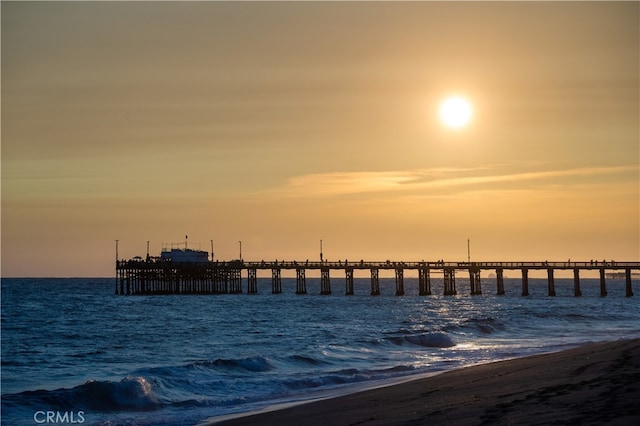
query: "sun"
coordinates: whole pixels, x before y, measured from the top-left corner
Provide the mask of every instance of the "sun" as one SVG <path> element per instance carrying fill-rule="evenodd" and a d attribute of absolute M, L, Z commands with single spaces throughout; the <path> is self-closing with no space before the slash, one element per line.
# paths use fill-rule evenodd
<path fill-rule="evenodd" d="M 464 98 L 456 96 L 445 99 L 442 103 L 439 110 L 441 121 L 448 127 L 454 129 L 459 129 L 465 127 L 470 121 L 473 113 L 471 103 Z"/>

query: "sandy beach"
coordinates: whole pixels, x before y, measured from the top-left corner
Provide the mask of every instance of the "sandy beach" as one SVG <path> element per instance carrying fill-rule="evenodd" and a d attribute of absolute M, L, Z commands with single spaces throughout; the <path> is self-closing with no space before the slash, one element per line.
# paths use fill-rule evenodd
<path fill-rule="evenodd" d="M 502 424 L 535 425 L 541 424 L 620 425 L 640 424 L 640 339 L 589 344 L 564 351 L 474 366 L 400 384 L 296 406 L 290 408 L 247 416 L 216 423 L 226 425 L 323 425 L 408 425 L 437 424 L 460 425 Z"/>

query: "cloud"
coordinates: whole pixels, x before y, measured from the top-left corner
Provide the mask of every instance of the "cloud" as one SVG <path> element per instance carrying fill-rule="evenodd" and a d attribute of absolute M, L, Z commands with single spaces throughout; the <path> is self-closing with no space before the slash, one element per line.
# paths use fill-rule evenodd
<path fill-rule="evenodd" d="M 465 168 L 434 168 L 397 171 L 372 171 L 315 173 L 292 177 L 286 184 L 269 192 L 285 196 L 297 197 L 302 196 L 331 196 L 394 192 L 403 193 L 419 191 L 458 190 L 468 190 L 474 187 L 483 190 L 493 186 L 518 185 L 523 188 L 533 183 L 538 184 L 555 185 L 568 184 L 577 178 L 582 185 L 596 178 L 617 176 L 635 171 L 637 179 L 638 165 L 624 165 L 622 166 L 573 168 L 561 170 L 533 171 L 515 172 L 507 170 L 500 170 L 501 167 Z"/>

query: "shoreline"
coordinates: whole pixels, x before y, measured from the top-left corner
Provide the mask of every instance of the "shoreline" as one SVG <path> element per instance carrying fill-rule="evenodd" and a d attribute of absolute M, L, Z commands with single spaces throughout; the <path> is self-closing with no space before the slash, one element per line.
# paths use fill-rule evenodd
<path fill-rule="evenodd" d="M 333 397 L 272 406 L 261 411 L 209 419 L 200 424 L 215 425 L 273 425 L 304 424 L 308 426 L 340 425 L 455 424 L 586 424 L 640 424 L 640 339 L 598 343 L 590 343 L 566 350 L 465 367 L 403 382 Z"/>

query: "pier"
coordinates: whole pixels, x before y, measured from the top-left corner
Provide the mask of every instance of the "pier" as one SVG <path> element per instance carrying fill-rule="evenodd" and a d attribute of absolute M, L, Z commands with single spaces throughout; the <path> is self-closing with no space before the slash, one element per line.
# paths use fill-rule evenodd
<path fill-rule="evenodd" d="M 547 296 L 555 296 L 555 271 L 572 271 L 574 296 L 582 296 L 580 274 L 584 271 L 599 271 L 600 297 L 608 294 L 606 279 L 612 276 L 625 278 L 625 296 L 633 297 L 632 280 L 640 269 L 640 262 L 588 261 L 584 262 L 446 262 L 360 261 L 356 262 L 342 261 L 246 261 L 242 260 L 222 261 L 205 260 L 201 257 L 196 261 L 184 261 L 189 257 L 173 258 L 168 255 L 159 257 L 136 258 L 128 260 L 116 260 L 116 280 L 115 293 L 121 295 L 204 294 L 258 294 L 258 271 L 271 271 L 271 293 L 276 294 L 282 293 L 282 271 L 295 271 L 296 294 L 307 294 L 307 271 L 320 271 L 320 295 L 333 295 L 337 276 L 341 275 L 346 295 L 354 295 L 354 271 L 370 271 L 370 292 L 372 296 L 380 295 L 380 271 L 393 271 L 395 275 L 395 296 L 405 295 L 404 279 L 406 271 L 416 271 L 418 276 L 418 294 L 426 296 L 432 295 L 431 280 L 435 275 L 443 277 L 443 295 L 448 296 L 457 295 L 456 277 L 468 276 L 471 295 L 481 295 L 487 291 L 487 285 L 481 279 L 481 271 L 489 271 L 494 275 L 495 295 L 505 295 L 504 276 L 505 271 L 515 271 L 521 275 L 521 296 L 529 296 L 529 271 L 546 271 L 548 287 Z M 243 290 L 243 276 L 246 276 L 246 285 Z"/>

